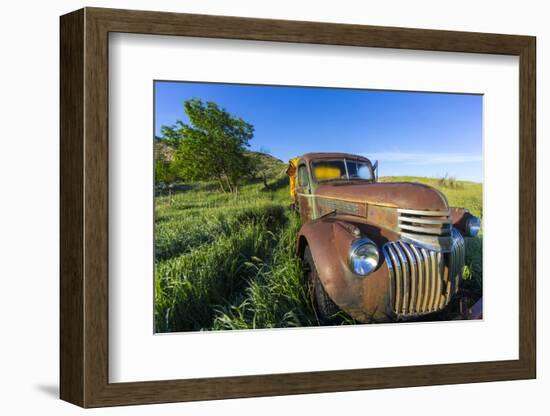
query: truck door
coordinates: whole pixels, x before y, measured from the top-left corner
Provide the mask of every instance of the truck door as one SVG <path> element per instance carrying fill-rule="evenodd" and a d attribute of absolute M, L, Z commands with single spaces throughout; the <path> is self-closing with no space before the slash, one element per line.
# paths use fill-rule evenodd
<path fill-rule="evenodd" d="M 297 188 L 296 186 L 298 204 L 301 218 L 304 223 L 312 219 L 313 215 L 313 204 L 314 204 L 311 185 L 308 171 L 307 166 L 304 162 L 299 164 L 297 174 Z"/>

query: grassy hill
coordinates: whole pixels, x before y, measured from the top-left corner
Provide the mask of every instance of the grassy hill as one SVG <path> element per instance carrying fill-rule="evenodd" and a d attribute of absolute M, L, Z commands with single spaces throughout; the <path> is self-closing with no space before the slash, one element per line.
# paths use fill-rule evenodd
<path fill-rule="evenodd" d="M 271 174 L 270 177 L 282 170 L 286 169 L 287 163 L 267 153 L 262 152 L 258 151 L 245 151 L 245 154 L 254 156 L 260 159 L 263 164 Z"/>
<path fill-rule="evenodd" d="M 221 193 L 213 183 L 191 183 L 169 196 L 155 197 L 155 326 L 157 332 L 172 332 L 176 331 L 310 326 L 318 324 L 309 296 L 302 282 L 303 272 L 301 262 L 295 255 L 295 239 L 300 226 L 299 218 L 288 209 L 290 200 L 285 163 L 268 155 L 258 154 L 267 167 L 267 189 L 260 178 L 242 186 L 237 194 Z M 427 178 L 380 178 L 384 181 L 399 180 L 426 183 L 442 190 L 447 196 L 451 205 L 464 205 L 476 215 L 482 214 L 481 185 L 462 181 L 458 186 Z M 468 239 L 467 270 L 464 284 L 477 293 L 481 293 L 481 239 Z"/>

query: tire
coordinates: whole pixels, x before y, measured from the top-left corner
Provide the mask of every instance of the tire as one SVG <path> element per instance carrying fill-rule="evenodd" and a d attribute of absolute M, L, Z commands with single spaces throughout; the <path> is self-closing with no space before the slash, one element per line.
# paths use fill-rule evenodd
<path fill-rule="evenodd" d="M 313 305 L 319 321 L 322 325 L 332 323 L 334 316 L 341 310 L 331 299 L 326 292 L 319 277 L 309 246 L 306 246 L 304 252 L 305 278 Z"/>

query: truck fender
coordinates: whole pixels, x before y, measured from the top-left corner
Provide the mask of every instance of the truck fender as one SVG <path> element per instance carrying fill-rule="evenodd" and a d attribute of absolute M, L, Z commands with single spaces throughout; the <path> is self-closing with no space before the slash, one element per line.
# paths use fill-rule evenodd
<path fill-rule="evenodd" d="M 467 236 L 466 229 L 468 220 L 475 216 L 470 213 L 468 209 L 464 208 L 456 207 L 451 207 L 450 209 L 451 221 L 452 225 L 460 231 L 462 235 Z"/>
<path fill-rule="evenodd" d="M 319 218 L 321 219 L 304 224 L 300 231 L 298 239 L 298 247 L 299 255 L 303 257 L 305 246 L 309 246 L 315 266 L 324 289 L 333 302 L 346 312 L 357 319 L 365 319 L 365 314 L 369 308 L 365 308 L 365 302 L 373 304 L 380 304 L 379 300 L 371 299 L 371 296 L 384 296 L 387 292 L 387 280 L 388 272 L 382 256 L 377 270 L 365 278 L 361 278 L 352 272 L 348 265 L 348 258 L 351 245 L 358 237 L 356 227 L 348 223 L 332 218 Z M 373 280 L 372 276 L 379 276 Z"/>

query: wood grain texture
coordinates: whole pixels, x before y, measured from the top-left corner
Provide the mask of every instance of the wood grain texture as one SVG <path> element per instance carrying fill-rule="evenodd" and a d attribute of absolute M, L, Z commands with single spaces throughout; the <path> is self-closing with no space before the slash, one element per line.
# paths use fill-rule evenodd
<path fill-rule="evenodd" d="M 520 249 L 519 262 L 519 314 L 520 359 L 528 370 L 532 378 L 536 378 L 536 41 L 533 37 L 528 45 L 523 49 L 520 55 L 520 101 L 519 105 L 520 125 L 519 157 L 520 161 L 519 210 Z"/>
<path fill-rule="evenodd" d="M 536 376 L 535 288 L 536 209 L 535 168 L 535 37 L 303 22 L 106 9 L 88 8 L 61 17 L 61 353 L 61 397 L 69 402 L 88 407 L 295 394 L 521 379 L 532 378 Z M 520 57 L 520 279 L 520 331 L 519 360 L 352 370 L 127 383 L 108 383 L 108 36 L 108 32 L 115 32 L 305 43 L 513 55 Z"/>
<path fill-rule="evenodd" d="M 84 80 L 83 76 L 84 60 L 84 12 L 80 10 L 61 19 L 60 28 L 60 147 L 60 319 L 60 398 L 79 405 L 84 405 L 83 379 L 85 372 L 83 357 L 84 343 L 84 321 L 83 306 L 84 302 L 83 273 L 84 236 L 83 219 L 84 214 L 83 207 L 84 185 L 83 181 L 84 163 L 83 153 L 84 123 Z"/>

